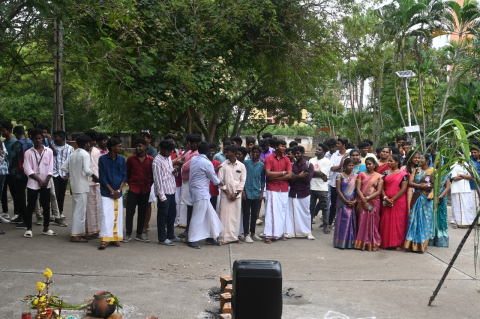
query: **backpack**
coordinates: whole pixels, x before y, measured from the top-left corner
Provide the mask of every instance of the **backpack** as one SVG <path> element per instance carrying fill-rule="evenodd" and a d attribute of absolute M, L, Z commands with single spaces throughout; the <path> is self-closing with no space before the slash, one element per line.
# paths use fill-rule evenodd
<path fill-rule="evenodd" d="M 32 147 L 33 147 L 33 144 L 31 140 L 29 139 L 19 139 L 21 140 L 17 140 L 15 143 L 19 142 L 22 146 L 22 150 L 21 157 L 18 162 L 15 169 L 16 169 L 16 174 L 19 175 L 24 175 L 24 156 L 26 151 Z"/>

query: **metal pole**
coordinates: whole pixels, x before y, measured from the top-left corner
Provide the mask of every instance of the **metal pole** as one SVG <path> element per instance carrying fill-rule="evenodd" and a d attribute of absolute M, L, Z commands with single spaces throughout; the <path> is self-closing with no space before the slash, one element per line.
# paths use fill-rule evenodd
<path fill-rule="evenodd" d="M 409 126 L 411 126 L 411 121 L 410 104 L 410 98 L 408 88 L 408 79 L 405 79 L 406 94 L 407 98 L 407 102 L 408 118 Z"/>

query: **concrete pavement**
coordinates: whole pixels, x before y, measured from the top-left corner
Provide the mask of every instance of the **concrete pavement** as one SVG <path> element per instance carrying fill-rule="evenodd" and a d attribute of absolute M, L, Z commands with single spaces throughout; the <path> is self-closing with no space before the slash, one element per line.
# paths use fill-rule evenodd
<path fill-rule="evenodd" d="M 474 232 L 470 237 L 432 307 L 426 305 L 466 229 L 450 229 L 450 248 L 429 247 L 428 252 L 423 254 L 390 251 L 366 252 L 351 250 L 344 251 L 333 248 L 333 232 L 326 236 L 315 224 L 313 234 L 317 240 L 293 239 L 268 245 L 258 242 L 251 244 L 234 244 L 218 247 L 202 245 L 202 249 L 196 251 L 179 242 L 174 248 L 157 244 L 156 218 L 152 217 L 150 235 L 151 243 L 132 241 L 117 248 L 108 246 L 104 251 L 97 250 L 99 239 L 85 244 L 69 243 L 70 228 L 52 227 L 59 235 L 55 238 L 41 235 L 41 226 L 34 226 L 32 239 L 22 238 L 24 230 L 15 230 L 12 225 L 0 224 L 7 234 L 0 236 L 0 292 L 2 299 L 0 306 L 0 318 L 20 318 L 22 306 L 21 299 L 28 294 L 35 294 L 36 283 L 43 280 L 42 272 L 48 267 L 54 272 L 52 289 L 55 295 L 62 296 L 66 302 L 79 304 L 99 290 L 108 290 L 116 294 L 125 305 L 124 318 L 142 319 L 149 315 L 156 315 L 160 318 L 214 318 L 220 304 L 209 296 L 214 289 L 219 289 L 219 276 L 230 275 L 233 262 L 238 259 L 273 259 L 282 262 L 284 297 L 283 318 L 478 318 L 480 296 L 476 290 L 477 286 L 474 267 Z M 67 223 L 71 222 L 71 196 L 66 196 Z M 268 294 L 268 287 L 261 288 Z M 179 234 L 183 229 L 175 229 Z"/>

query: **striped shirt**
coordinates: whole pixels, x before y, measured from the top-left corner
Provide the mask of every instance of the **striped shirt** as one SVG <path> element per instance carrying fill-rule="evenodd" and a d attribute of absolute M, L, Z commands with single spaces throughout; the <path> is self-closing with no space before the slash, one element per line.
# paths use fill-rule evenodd
<path fill-rule="evenodd" d="M 8 152 L 3 142 L 1 140 L 0 142 L 1 151 L 0 162 L 0 175 L 8 175 Z"/>
<path fill-rule="evenodd" d="M 61 170 L 62 166 L 66 161 L 69 155 L 74 152 L 74 148 L 68 144 L 64 144 L 66 145 L 60 146 L 55 145 L 56 153 L 54 156 L 53 176 L 56 177 L 60 176 L 60 177 L 64 178 L 67 174 L 67 173 Z"/>
<path fill-rule="evenodd" d="M 155 195 L 158 197 L 160 201 L 164 201 L 167 199 L 165 195 L 167 194 L 170 195 L 175 194 L 176 189 L 176 185 L 174 173 L 174 170 L 170 156 L 165 157 L 159 153 L 155 158 L 152 164 L 154 184 L 155 186 Z"/>

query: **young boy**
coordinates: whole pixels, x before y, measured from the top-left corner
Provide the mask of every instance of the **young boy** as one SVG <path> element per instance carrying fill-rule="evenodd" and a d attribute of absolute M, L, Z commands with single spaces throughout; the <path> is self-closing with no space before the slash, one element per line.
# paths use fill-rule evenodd
<path fill-rule="evenodd" d="M 218 209 L 218 214 L 225 230 L 220 233 L 220 241 L 223 243 L 242 243 L 238 239 L 238 231 L 240 227 L 240 222 L 242 197 L 241 194 L 245 185 L 246 173 L 245 166 L 236 158 L 237 148 L 233 145 L 227 147 L 224 153 L 227 159 L 220 168 L 218 175 L 219 179 L 224 185 L 220 187 L 222 190 L 220 203 Z"/>
<path fill-rule="evenodd" d="M 74 152 L 74 148 L 66 143 L 66 133 L 60 130 L 53 132 L 53 141 L 55 145 L 56 150 L 56 154 L 54 154 L 53 181 L 55 190 L 56 198 L 61 220 L 65 217 L 63 213 L 64 209 L 64 203 L 65 195 L 68 183 L 68 173 L 62 170 L 62 165 L 66 162 L 69 155 Z"/>
<path fill-rule="evenodd" d="M 267 177 L 266 188 L 267 196 L 265 218 L 265 227 L 264 231 L 265 235 L 265 243 L 269 244 L 272 243 L 272 239 L 279 239 L 283 237 L 285 224 L 285 220 L 287 212 L 288 192 L 288 181 L 293 177 L 291 161 L 285 156 L 286 142 L 283 140 L 275 140 L 275 152 L 266 158 L 265 163 L 265 172 Z"/>

